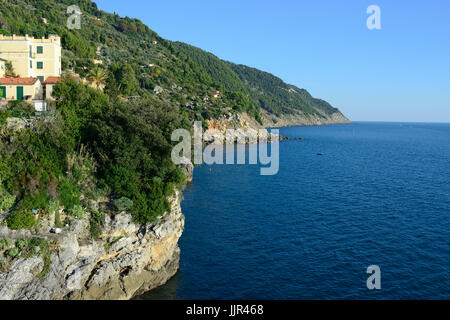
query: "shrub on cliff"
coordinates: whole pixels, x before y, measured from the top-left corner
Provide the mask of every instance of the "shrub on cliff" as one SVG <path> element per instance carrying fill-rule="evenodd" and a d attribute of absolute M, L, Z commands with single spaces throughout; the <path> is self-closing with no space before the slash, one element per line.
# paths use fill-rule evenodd
<path fill-rule="evenodd" d="M 133 212 L 137 221 L 143 223 L 149 222 L 156 223 L 159 217 L 169 210 L 170 206 L 167 197 L 170 196 L 173 190 L 173 186 L 169 184 L 164 184 L 160 178 L 155 177 L 151 184 L 151 189 L 149 194 L 145 194 L 141 193 L 136 196 Z"/>
<path fill-rule="evenodd" d="M 149 97 L 136 102 L 124 104 L 120 103 L 97 118 L 86 128 L 83 143 L 89 147 L 98 164 L 97 178 L 110 187 L 112 193 L 133 200 L 133 205 L 131 210 L 136 219 L 141 222 L 148 222 L 163 214 L 168 208 L 166 197 L 174 190 L 174 186 L 183 182 L 185 177 L 178 167 L 173 164 L 170 157 L 173 144 L 170 139 L 172 132 L 176 129 L 189 127 L 190 125 L 186 118 L 180 116 L 178 108 Z"/>
<path fill-rule="evenodd" d="M 12 101 L 8 104 L 10 104 L 9 109 L 10 115 L 14 117 L 24 118 L 28 118 L 35 114 L 35 110 L 34 106 L 26 102 L 22 101 Z"/>
<path fill-rule="evenodd" d="M 16 197 L 12 195 L 5 190 L 4 190 L 2 186 L 0 186 L 0 211 L 6 211 L 10 209 L 11 209 L 14 204 L 15 203 Z"/>
<path fill-rule="evenodd" d="M 10 112 L 7 110 L 0 110 L 0 130 L 6 127 L 7 122 L 7 118 L 10 116 Z"/>
<path fill-rule="evenodd" d="M 118 211 L 121 211 L 119 212 L 130 210 L 133 206 L 134 204 L 132 200 L 128 198 L 124 197 L 121 197 L 121 198 L 114 200 L 114 204 Z"/>
<path fill-rule="evenodd" d="M 20 250 L 19 249 L 15 247 L 16 248 L 12 248 L 8 250 L 8 256 L 12 258 L 14 258 L 18 256 L 20 252 Z"/>
<path fill-rule="evenodd" d="M 182 184 L 185 179 L 184 175 L 178 167 L 173 164 L 170 155 L 174 144 L 171 140 L 171 134 L 176 129 L 185 128 L 190 129 L 190 123 L 185 115 L 180 115 L 179 107 L 170 105 L 155 98 L 145 97 L 137 101 L 125 103 L 119 101 L 111 102 L 105 94 L 74 81 L 69 77 L 65 77 L 56 86 L 53 92 L 56 99 L 56 114 L 52 121 L 39 122 L 35 129 L 25 129 L 16 133 L 13 140 L 8 136 L 0 136 L 0 179 L 9 193 L 17 195 L 17 207 L 7 220 L 9 228 L 18 229 L 33 227 L 35 220 L 30 210 L 48 208 L 50 200 L 59 201 L 67 211 L 78 217 L 82 216 L 81 200 L 97 199 L 99 188 L 120 197 L 127 197 L 130 201 L 123 202 L 120 207 L 131 211 L 138 221 L 143 222 L 153 221 L 168 209 L 167 196 L 173 193 L 175 186 Z"/>
<path fill-rule="evenodd" d="M 3 239 L 1 239 L 0 242 L 0 251 L 6 250 L 7 249 L 13 245 L 14 243 L 11 239 L 7 238 Z"/>
<path fill-rule="evenodd" d="M 34 215 L 31 211 L 27 210 L 14 210 L 7 219 L 7 224 L 10 229 L 14 230 L 27 229 L 33 227 L 36 223 L 36 219 Z"/>
<path fill-rule="evenodd" d="M 79 200 L 80 195 L 77 186 L 73 185 L 68 179 L 64 178 L 60 181 L 59 185 L 59 189 L 61 201 L 62 205 L 64 206 L 66 210 L 72 210 L 76 205 L 80 205 L 80 198 Z"/>
<path fill-rule="evenodd" d="M 92 237 L 94 238 L 98 238 L 101 234 L 101 232 L 104 220 L 104 213 L 98 211 L 94 211 L 91 213 L 90 222 L 90 232 Z"/>
<path fill-rule="evenodd" d="M 16 247 L 20 250 L 22 251 L 24 248 L 29 246 L 30 241 L 27 239 L 20 239 L 16 241 Z"/>
<path fill-rule="evenodd" d="M 60 205 L 59 201 L 51 200 L 48 204 L 46 208 L 46 211 L 51 214 L 55 214 L 58 211 L 60 207 Z"/>
<path fill-rule="evenodd" d="M 60 228 L 61 228 L 63 224 L 62 225 L 59 209 L 60 211 L 60 205 L 59 201 L 55 201 L 53 200 L 51 201 L 50 201 L 46 209 L 47 212 L 55 215 L 55 227 Z"/>
<path fill-rule="evenodd" d="M 84 210 L 82 206 L 80 205 L 74 205 L 72 209 L 70 211 L 71 214 L 77 218 L 80 219 L 82 218 L 84 214 Z"/>

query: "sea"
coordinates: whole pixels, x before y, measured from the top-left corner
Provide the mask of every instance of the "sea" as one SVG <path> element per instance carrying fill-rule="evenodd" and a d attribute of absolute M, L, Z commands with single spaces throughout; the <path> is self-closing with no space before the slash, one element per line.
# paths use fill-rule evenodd
<path fill-rule="evenodd" d="M 280 128 L 280 134 L 292 138 L 279 144 L 280 165 L 278 175 L 262 176 L 258 165 L 202 165 L 195 168 L 194 181 L 185 189 L 182 210 L 186 218 L 185 231 L 180 241 L 181 259 L 179 273 L 165 285 L 142 296 L 138 299 L 266 299 L 450 299 L 450 124 L 358 122 L 350 125 Z M 369 289 L 368 282 L 374 283 L 370 266 L 378 267 L 376 288 Z"/>

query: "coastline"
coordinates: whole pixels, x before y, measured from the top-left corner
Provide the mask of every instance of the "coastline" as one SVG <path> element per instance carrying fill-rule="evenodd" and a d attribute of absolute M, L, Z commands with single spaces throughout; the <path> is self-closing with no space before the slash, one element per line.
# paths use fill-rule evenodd
<path fill-rule="evenodd" d="M 29 231 L 12 231 L 2 226 L 0 233 L 2 237 L 16 239 L 30 239 L 36 237 L 41 237 L 53 242 L 57 249 L 52 252 L 48 266 L 43 257 L 21 258 L 15 260 L 0 273 L 0 299 L 15 300 L 31 299 L 36 300 L 84 300 L 101 299 L 122 300 L 131 299 L 163 285 L 179 271 L 180 250 L 178 243 L 184 229 L 184 216 L 181 211 L 182 191 L 177 191 L 175 196 L 170 198 L 171 210 L 163 216 L 160 223 L 155 225 L 141 225 L 134 223 L 129 213 L 123 212 L 111 218 L 106 215 L 103 233 L 96 241 L 89 237 L 88 228 L 90 213 L 86 213 L 83 219 L 74 221 L 71 226 L 65 227 L 62 234 L 56 235 L 33 233 Z M 187 183 L 192 183 L 195 167 L 187 160 L 181 167 L 187 178 Z M 42 223 L 51 225 L 55 215 Z M 256 126 L 243 121 L 247 129 Z M 45 268 L 49 269 L 41 278 Z M 101 200 L 96 206 L 101 206 Z"/>
<path fill-rule="evenodd" d="M 290 142 L 283 145 L 285 160 L 284 168 L 276 178 L 264 179 L 250 175 L 256 173 L 254 169 L 214 166 L 211 172 L 208 165 L 195 167 L 195 184 L 184 191 L 185 199 L 181 206 L 187 218 L 186 233 L 181 242 L 182 262 L 178 278 L 152 296 L 150 291 L 148 299 L 156 299 L 169 292 L 173 298 L 190 299 L 204 299 L 222 297 L 233 299 L 244 297 L 259 299 L 267 298 L 316 299 L 329 297 L 341 299 L 351 292 L 357 299 L 372 299 L 371 293 L 365 290 L 365 283 L 360 284 L 360 274 L 365 272 L 366 265 L 361 265 L 360 273 L 350 272 L 343 274 L 341 279 L 330 280 L 337 286 L 347 284 L 345 291 L 334 292 L 327 285 L 326 270 L 335 263 L 336 238 L 355 250 L 355 256 L 341 255 L 338 262 L 346 272 L 349 260 L 356 264 L 367 258 L 366 253 L 370 252 L 372 257 L 379 257 L 383 250 L 371 245 L 379 241 L 393 253 L 376 260 L 385 265 L 397 259 L 400 265 L 391 267 L 401 285 L 409 266 L 409 258 L 396 254 L 395 247 L 388 246 L 393 241 L 404 250 L 408 250 L 408 245 L 402 246 L 399 237 L 391 232 L 393 227 L 412 234 L 418 234 L 396 218 L 383 225 L 386 217 L 400 217 L 404 213 L 403 206 L 413 201 L 414 205 L 407 219 L 411 219 L 423 209 L 433 217 L 433 212 L 438 213 L 440 205 L 426 200 L 427 193 L 414 193 L 406 199 L 399 198 L 398 202 L 388 202 L 395 214 L 383 210 L 385 203 L 378 196 L 381 187 L 384 200 L 391 190 L 383 181 L 401 181 L 393 189 L 400 194 L 409 179 L 407 174 L 395 170 L 398 159 L 390 156 L 400 146 L 417 150 L 428 138 L 416 134 L 422 131 L 421 126 L 414 127 L 408 136 L 417 138 L 406 141 L 395 132 L 405 132 L 400 126 L 382 125 L 378 127 L 356 123 L 355 129 L 359 138 L 354 138 L 352 126 L 301 127 L 280 132 L 294 136 L 306 136 L 307 144 Z M 382 231 L 388 238 L 379 239 L 377 235 L 365 232 L 368 225 L 367 219 L 374 219 L 384 226 Z M 385 293 L 392 298 L 415 298 L 423 296 L 425 290 L 404 292 L 396 290 Z M 350 199 L 338 202 L 354 192 L 352 183 L 355 174 L 360 182 L 368 182 L 358 188 L 359 199 L 356 203 Z M 377 141 L 381 143 L 376 149 L 369 143 L 361 143 L 361 138 L 373 139 L 373 132 L 378 132 L 380 127 L 387 131 Z M 342 228 L 350 228 L 358 238 L 349 237 L 342 240 Z M 417 161 L 416 157 L 407 155 L 399 159 L 404 163 Z M 222 283 L 231 283 L 232 290 L 225 291 L 218 287 Z M 273 186 L 281 186 L 276 197 L 271 197 Z M 424 181 L 420 180 L 407 190 L 414 191 Z M 325 153 L 325 157 L 316 157 L 318 146 Z M 439 172 L 437 167 L 426 176 L 431 178 Z M 433 218 L 428 222 L 422 221 L 434 231 Z M 280 282 L 272 281 L 279 278 L 281 273 L 287 275 Z M 288 201 L 296 204 L 293 208 L 283 205 Z M 387 137 L 399 138 L 393 145 Z M 436 284 L 434 288 L 437 298 L 441 297 Z M 431 137 L 439 136 L 438 132 L 430 130 Z M 271 227 L 275 222 L 278 228 L 276 234 Z M 370 161 L 379 154 L 380 162 Z M 365 201 L 369 201 L 369 210 L 362 205 Z M 327 232 L 331 235 L 324 240 L 322 235 Z M 431 247 L 427 256 L 435 256 Z M 272 268 L 276 260 L 280 262 L 277 268 Z M 325 264 L 315 257 L 319 256 L 325 259 Z M 445 245 L 445 241 L 439 241 L 440 248 Z M 440 163 L 445 165 L 445 158 L 440 158 Z M 206 288 L 211 288 L 211 293 L 204 293 Z M 443 141 L 432 139 L 442 146 Z M 389 173 L 383 174 L 384 167 L 388 169 Z M 444 233 L 446 228 L 435 228 Z M 367 170 L 358 170 L 367 164 Z M 419 203 L 427 203 L 426 207 L 421 207 Z M 446 179 L 441 177 L 438 186 Z M 252 283 L 254 279 L 261 280 L 256 284 Z M 285 290 L 276 291 L 281 285 Z M 343 142 L 336 144 L 336 138 Z M 216 279 L 215 274 L 222 275 Z"/>

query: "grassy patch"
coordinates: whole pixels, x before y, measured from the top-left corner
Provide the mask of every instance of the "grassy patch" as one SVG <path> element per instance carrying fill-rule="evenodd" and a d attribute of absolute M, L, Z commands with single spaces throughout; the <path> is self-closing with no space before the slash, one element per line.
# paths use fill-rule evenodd
<path fill-rule="evenodd" d="M 91 213 L 90 222 L 90 232 L 93 239 L 97 238 L 101 235 L 103 223 L 104 221 L 104 213 L 98 211 L 94 211 Z"/>

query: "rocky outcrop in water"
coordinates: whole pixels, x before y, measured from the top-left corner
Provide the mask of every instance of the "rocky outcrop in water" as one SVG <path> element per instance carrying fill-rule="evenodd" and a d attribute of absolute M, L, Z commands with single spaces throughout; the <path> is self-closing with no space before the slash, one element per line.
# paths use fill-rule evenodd
<path fill-rule="evenodd" d="M 111 217 L 106 215 L 103 232 L 98 240 L 92 240 L 89 233 L 89 216 L 79 220 L 74 220 L 70 226 L 63 229 L 61 234 L 31 234 L 31 232 L 17 232 L 2 228 L 0 235 L 12 239 L 27 237 L 42 237 L 50 241 L 56 247 L 52 250 L 50 264 L 46 273 L 42 276 L 45 265 L 44 258 L 37 256 L 28 258 L 19 257 L 11 261 L 10 266 L 2 266 L 0 273 L 0 299 L 15 300 L 81 299 L 129 299 L 164 284 L 175 275 L 179 267 L 180 250 L 177 243 L 184 229 L 184 219 L 180 205 L 181 195 L 178 191 L 175 196 L 170 198 L 171 210 L 165 214 L 157 225 L 140 225 L 133 222 L 131 216 L 124 212 Z"/>
<path fill-rule="evenodd" d="M 263 143 L 272 141 L 272 137 L 269 133 L 267 129 L 246 113 L 240 114 L 230 114 L 228 117 L 224 116 L 218 119 L 208 120 L 208 127 L 203 134 L 203 141 L 207 144 L 213 143 L 216 144 L 230 143 L 247 144 Z M 234 132 L 226 132 L 231 129 Z M 273 136 L 278 139 L 278 135 Z"/>
<path fill-rule="evenodd" d="M 180 165 L 181 170 L 182 170 L 186 177 L 187 182 L 192 182 L 193 178 L 194 170 L 194 166 L 190 159 L 184 157 L 181 159 L 182 163 Z"/>

